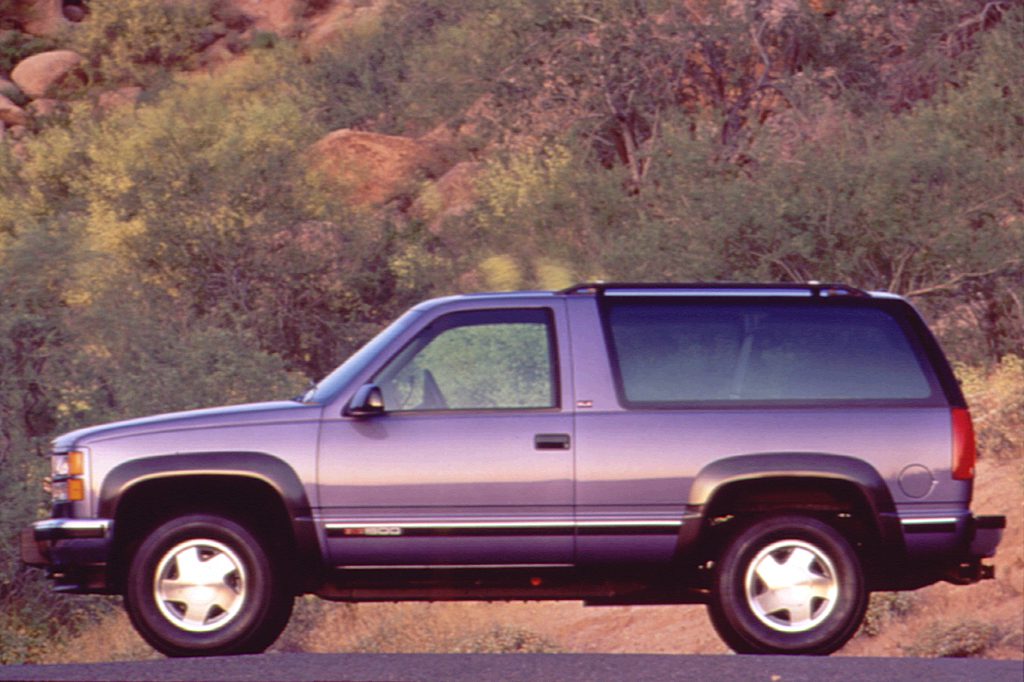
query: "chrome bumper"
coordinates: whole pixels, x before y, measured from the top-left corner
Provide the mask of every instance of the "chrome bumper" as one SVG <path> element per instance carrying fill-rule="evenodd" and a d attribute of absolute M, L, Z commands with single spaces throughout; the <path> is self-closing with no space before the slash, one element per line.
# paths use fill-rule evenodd
<path fill-rule="evenodd" d="M 112 536 L 113 521 L 109 519 L 77 519 L 55 518 L 35 522 L 22 531 L 20 547 L 23 563 L 34 566 L 68 565 L 81 562 L 92 564 L 105 554 Z"/>

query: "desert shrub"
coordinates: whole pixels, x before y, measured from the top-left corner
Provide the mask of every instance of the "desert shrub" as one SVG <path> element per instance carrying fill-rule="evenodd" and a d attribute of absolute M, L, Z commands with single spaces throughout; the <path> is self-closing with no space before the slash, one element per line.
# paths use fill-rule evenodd
<path fill-rule="evenodd" d="M 902 618 L 912 612 L 916 606 L 917 598 L 913 593 L 903 592 L 880 592 L 871 594 L 867 611 L 860 631 L 866 635 L 872 637 L 879 635 L 888 623 L 894 620 Z"/>
<path fill-rule="evenodd" d="M 954 623 L 935 623 L 923 630 L 917 642 L 905 648 L 906 654 L 919 657 L 952 657 L 957 658 L 982 656 L 988 649 L 997 643 L 1000 636 L 999 628 L 992 624 L 974 620 L 966 620 Z"/>
<path fill-rule="evenodd" d="M 250 41 L 250 46 L 255 49 L 272 49 L 280 42 L 280 38 L 276 33 L 269 31 L 255 31 Z"/>
<path fill-rule="evenodd" d="M 991 368 L 975 367 L 960 363 L 956 365 L 956 371 L 971 410 L 980 456 L 1004 460 L 1015 460 L 1024 463 L 1024 358 L 1018 355 L 1008 354 Z"/>
<path fill-rule="evenodd" d="M 90 15 L 74 30 L 72 46 L 89 59 L 96 78 L 104 81 L 129 82 L 144 85 L 161 76 L 164 70 L 186 68 L 194 64 L 200 50 L 216 37 L 209 0 L 191 0 L 185 3 L 166 0 L 107 0 L 90 3 Z"/>
<path fill-rule="evenodd" d="M 93 251 L 111 256 L 104 273 L 115 271 L 129 283 L 141 273 L 151 292 L 175 300 L 179 315 L 250 334 L 262 350 L 284 356 L 288 368 L 322 377 L 407 301 L 397 294 L 390 264 L 397 238 L 390 225 L 353 212 L 307 177 L 304 152 L 321 131 L 304 117 L 310 100 L 288 77 L 292 65 L 278 60 L 277 49 L 255 55 L 259 70 L 245 64 L 218 73 L 216 77 L 168 89 L 150 106 L 113 115 L 104 122 L 90 145 L 88 169 L 79 186 L 89 202 L 89 236 Z"/>
<path fill-rule="evenodd" d="M 369 653 L 547 653 L 561 650 L 556 644 L 537 634 L 520 627 L 501 624 L 451 620 L 453 613 L 449 608 L 437 611 L 406 608 L 382 613 L 374 621 L 362 620 L 361 625 L 368 630 L 345 650 Z M 353 618 L 363 618 L 352 611 Z"/>
<path fill-rule="evenodd" d="M 5 474 L 0 479 L 0 588 L 0 664 L 29 661 L 64 633 L 76 631 L 104 600 L 80 600 L 53 593 L 41 570 L 27 568 L 20 563 L 19 533 L 26 525 L 40 516 L 48 499 L 43 489 L 43 478 L 49 474 L 47 439 L 59 422 L 60 384 L 68 354 L 68 332 L 63 316 L 66 299 L 60 269 L 38 266 L 48 258 L 65 261 L 73 251 L 73 240 L 61 222 L 24 223 L 19 233 L 9 234 L 0 246 L 0 308 L 0 466 Z"/>
<path fill-rule="evenodd" d="M 486 654 L 525 653 L 556 653 L 562 650 L 558 645 L 537 634 L 523 628 L 500 625 L 496 625 L 490 629 L 470 636 L 454 644 L 451 649 L 451 653 Z"/>

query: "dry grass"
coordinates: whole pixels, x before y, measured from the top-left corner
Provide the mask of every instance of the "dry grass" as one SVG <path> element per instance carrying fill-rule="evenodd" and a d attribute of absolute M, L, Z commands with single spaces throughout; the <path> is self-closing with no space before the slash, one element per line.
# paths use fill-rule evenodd
<path fill-rule="evenodd" d="M 54 648 L 51 653 L 42 657 L 38 663 L 90 663 L 116 661 L 160 659 L 162 656 L 151 648 L 133 629 L 126 614 L 122 612 L 116 612 L 104 618 L 93 627 L 67 642 Z"/>

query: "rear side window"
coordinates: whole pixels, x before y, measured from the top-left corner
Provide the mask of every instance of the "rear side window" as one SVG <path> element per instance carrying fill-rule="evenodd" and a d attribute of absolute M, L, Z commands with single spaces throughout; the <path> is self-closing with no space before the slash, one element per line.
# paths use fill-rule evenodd
<path fill-rule="evenodd" d="M 621 394 L 627 405 L 649 405 L 703 402 L 912 401 L 928 400 L 934 396 L 933 385 L 900 323 L 883 309 L 831 303 L 795 304 L 790 302 L 722 303 L 617 300 L 607 299 L 606 318 Z"/>

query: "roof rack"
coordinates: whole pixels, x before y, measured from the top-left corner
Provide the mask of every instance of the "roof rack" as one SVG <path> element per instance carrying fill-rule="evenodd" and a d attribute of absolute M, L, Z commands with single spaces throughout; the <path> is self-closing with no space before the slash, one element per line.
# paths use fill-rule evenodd
<path fill-rule="evenodd" d="M 868 298 L 870 294 L 858 288 L 839 283 L 825 283 L 814 281 L 803 283 L 753 283 L 719 282 L 655 283 L 599 282 L 580 283 L 556 293 L 567 295 L 587 294 L 604 295 L 610 292 L 620 292 L 635 295 L 654 295 L 674 293 L 718 293 L 722 295 L 740 295 L 744 292 L 761 296 L 782 295 L 806 295 L 812 297 L 832 297 L 843 296 Z"/>

